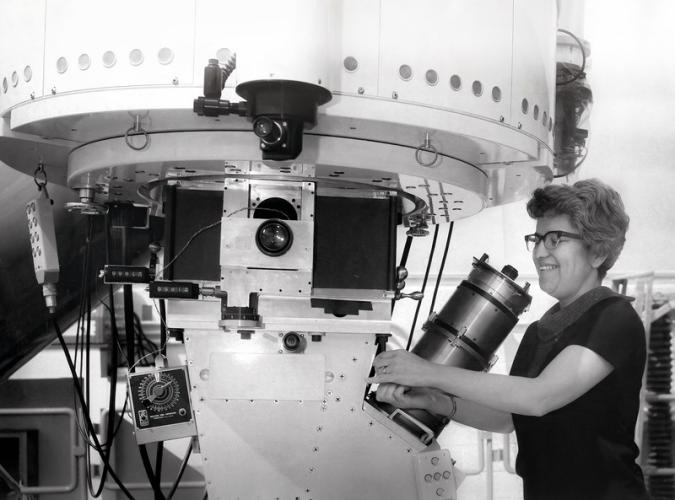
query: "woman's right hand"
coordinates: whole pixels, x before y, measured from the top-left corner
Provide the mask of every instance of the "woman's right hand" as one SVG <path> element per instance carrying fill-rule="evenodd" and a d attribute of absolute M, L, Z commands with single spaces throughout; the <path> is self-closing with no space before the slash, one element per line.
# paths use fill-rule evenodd
<path fill-rule="evenodd" d="M 450 415 L 453 411 L 453 404 L 449 395 L 435 388 L 423 387 L 409 387 L 397 384 L 389 383 L 379 384 L 376 395 L 377 400 L 383 402 L 388 403 L 400 409 L 423 409 L 441 415 Z"/>

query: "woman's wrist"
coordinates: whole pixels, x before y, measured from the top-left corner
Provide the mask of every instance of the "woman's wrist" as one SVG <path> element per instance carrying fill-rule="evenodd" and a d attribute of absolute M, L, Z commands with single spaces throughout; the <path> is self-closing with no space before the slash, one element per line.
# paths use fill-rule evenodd
<path fill-rule="evenodd" d="M 456 412 L 457 408 L 455 398 L 452 396 L 440 391 L 434 391 L 430 396 L 430 404 L 428 410 L 432 413 L 445 417 L 452 418 Z"/>

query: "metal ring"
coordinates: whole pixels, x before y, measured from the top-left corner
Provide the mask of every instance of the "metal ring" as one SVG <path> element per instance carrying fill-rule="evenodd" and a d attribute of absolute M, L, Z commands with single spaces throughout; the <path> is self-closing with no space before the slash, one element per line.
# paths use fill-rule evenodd
<path fill-rule="evenodd" d="M 139 151 L 144 149 L 148 146 L 149 142 L 149 137 L 147 131 L 141 128 L 138 130 L 136 130 L 136 127 L 132 126 L 126 131 L 125 136 L 125 141 L 127 146 L 134 150 Z M 129 138 L 131 132 L 136 132 L 131 135 L 144 135 L 145 141 L 142 146 L 139 147 L 132 144 Z"/>
<path fill-rule="evenodd" d="M 416 149 L 415 154 L 415 158 L 419 165 L 426 167 L 431 167 L 435 166 L 439 156 L 437 149 L 433 145 L 429 144 L 422 144 Z M 433 159 L 429 162 L 425 162 L 421 160 L 421 153 L 424 152 L 433 153 Z"/>

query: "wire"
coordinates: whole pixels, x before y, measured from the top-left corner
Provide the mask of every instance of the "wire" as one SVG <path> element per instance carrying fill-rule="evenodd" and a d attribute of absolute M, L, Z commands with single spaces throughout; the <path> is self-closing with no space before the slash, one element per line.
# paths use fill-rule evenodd
<path fill-rule="evenodd" d="M 431 304 L 429 310 L 429 316 L 432 314 L 436 299 L 446 260 L 448 252 L 449 246 L 452 236 L 454 225 L 454 221 L 451 221 L 449 227 L 445 245 L 442 259 L 438 273 L 435 286 Z"/>
<path fill-rule="evenodd" d="M 556 82 L 556 85 L 559 86 L 567 85 L 585 76 L 584 72 L 586 65 L 586 55 L 585 50 L 583 44 L 580 39 L 571 32 L 567 30 L 558 28 L 558 31 L 564 33 L 568 35 L 574 39 L 578 45 L 581 51 L 582 55 L 582 64 L 580 70 L 570 79 L 566 81 L 560 82 Z M 565 68 L 569 73 L 569 71 L 565 66 Z"/>
<path fill-rule="evenodd" d="M 422 293 L 424 293 L 426 286 L 431 265 L 433 258 L 434 253 L 439 229 L 438 223 L 435 227 L 433 239 L 431 247 L 428 261 L 422 286 Z M 420 300 L 417 305 L 416 310 L 412 324 L 406 347 L 406 350 L 409 351 L 411 346 L 415 327 L 420 309 L 422 300 Z"/>
<path fill-rule="evenodd" d="M 194 239 L 204 232 L 222 223 L 222 219 L 221 219 L 201 228 L 191 235 L 187 241 L 177 254 L 165 265 L 160 270 L 156 272 L 156 276 L 161 279 L 165 270 L 169 268 L 187 249 Z M 248 212 L 256 210 L 255 208 L 243 207 L 234 211 L 226 216 L 227 219 L 243 211 L 248 211 Z M 257 209 L 267 211 L 276 212 L 284 216 L 285 219 L 288 219 L 288 215 L 284 212 L 280 210 L 272 208 L 263 207 Z"/>
<path fill-rule="evenodd" d="M 178 475 L 175 480 L 169 493 L 166 498 L 166 500 L 171 500 L 177 489 L 187 466 L 188 461 L 192 451 L 193 446 L 193 442 L 191 438 L 187 448 L 180 466 L 179 470 Z"/>
<path fill-rule="evenodd" d="M 94 440 L 96 448 L 102 459 L 109 469 L 109 473 L 121 490 L 129 499 L 134 500 L 134 498 L 118 477 L 114 472 L 101 448 L 101 445 L 96 434 L 93 424 L 89 416 L 89 411 L 84 396 L 81 385 L 78 378 L 74 364 L 62 333 L 55 318 L 52 316 L 52 322 L 58 339 L 63 351 L 71 373 L 76 391 L 79 398 L 87 426 L 91 436 Z"/>

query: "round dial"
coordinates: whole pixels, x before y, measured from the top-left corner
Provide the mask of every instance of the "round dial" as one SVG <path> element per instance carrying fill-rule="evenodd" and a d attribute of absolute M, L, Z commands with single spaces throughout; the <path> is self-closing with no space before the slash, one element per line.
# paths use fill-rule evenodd
<path fill-rule="evenodd" d="M 158 381 L 154 374 L 148 374 L 140 383 L 138 389 L 138 399 L 145 405 L 147 409 L 160 413 L 169 410 L 177 404 L 180 398 L 180 386 L 178 382 L 172 375 L 165 373 L 161 373 Z"/>

